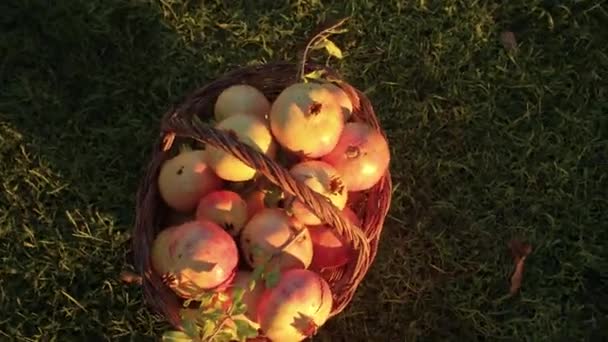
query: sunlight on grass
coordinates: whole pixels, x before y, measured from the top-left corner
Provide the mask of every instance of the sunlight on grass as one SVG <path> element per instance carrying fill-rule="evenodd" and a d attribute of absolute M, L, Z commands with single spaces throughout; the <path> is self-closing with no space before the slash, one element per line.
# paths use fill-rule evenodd
<path fill-rule="evenodd" d="M 13 308 L 12 325 L 2 328 L 2 334 L 12 337 L 42 338 L 52 329 L 57 332 L 64 330 L 68 335 L 72 335 L 80 328 L 97 324 L 107 326 L 108 312 L 115 310 L 129 310 L 133 316 L 143 313 L 140 300 L 131 300 L 139 296 L 118 281 L 118 273 L 123 267 L 130 233 L 113 215 L 101 212 L 93 206 L 80 202 L 81 208 L 72 208 L 66 198 L 78 198 L 79 190 L 53 169 L 49 162 L 39 155 L 20 131 L 0 121 L 0 135 L 3 139 L 0 151 L 4 161 L 12 156 L 12 163 L 3 163 L 0 169 L 3 175 L 1 200 L 4 208 L 0 222 L 0 247 L 3 251 L 3 275 L 0 279 L 0 302 L 3 307 Z M 113 322 L 113 329 L 128 329 L 130 335 L 143 333 L 129 329 L 129 321 Z"/>

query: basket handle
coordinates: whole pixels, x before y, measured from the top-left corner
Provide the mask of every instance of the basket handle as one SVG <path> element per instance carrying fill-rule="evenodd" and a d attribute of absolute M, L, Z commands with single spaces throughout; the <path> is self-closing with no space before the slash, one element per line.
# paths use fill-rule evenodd
<path fill-rule="evenodd" d="M 363 278 L 370 262 L 370 249 L 369 242 L 361 229 L 343 218 L 339 210 L 332 204 L 325 200 L 323 196 L 315 192 L 302 182 L 295 180 L 287 170 L 265 155 L 259 152 L 249 145 L 240 142 L 227 132 L 205 125 L 193 120 L 188 120 L 182 115 L 176 112 L 168 117 L 166 124 L 165 139 L 166 140 L 165 149 L 170 146 L 174 138 L 178 136 L 191 139 L 208 144 L 232 154 L 244 163 L 260 172 L 273 183 L 294 196 L 307 205 L 314 214 L 335 228 L 340 236 L 346 237 L 358 251 L 355 265 L 348 265 L 345 276 L 337 285 L 350 287 L 353 283 L 358 284 Z"/>

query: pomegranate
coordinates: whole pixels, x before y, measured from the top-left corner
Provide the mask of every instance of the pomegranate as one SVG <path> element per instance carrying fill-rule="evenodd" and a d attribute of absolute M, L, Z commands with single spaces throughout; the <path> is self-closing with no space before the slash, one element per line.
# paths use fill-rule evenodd
<path fill-rule="evenodd" d="M 200 198 L 210 192 L 218 189 L 222 186 L 222 182 L 207 164 L 206 159 L 206 151 L 202 150 L 183 151 L 176 156 L 164 162 L 161 167 L 158 178 L 158 188 L 161 197 L 167 205 L 176 211 L 186 213 L 194 210 Z"/>
<path fill-rule="evenodd" d="M 231 236 L 237 236 L 247 221 L 248 216 L 247 205 L 240 195 L 235 192 L 226 190 L 220 190 L 209 193 L 200 200 L 197 208 L 196 215 L 196 219 L 207 219 L 222 226 Z"/>
<path fill-rule="evenodd" d="M 167 283 L 178 295 L 184 298 L 193 298 L 204 291 L 211 289 L 220 289 L 229 284 L 235 274 L 238 261 L 238 252 L 236 244 L 232 237 L 219 226 L 211 221 L 201 220 L 196 220 L 177 226 L 172 226 L 161 231 L 154 240 L 151 251 L 151 259 L 152 267 L 161 275 L 170 274 L 172 279 Z"/>
<path fill-rule="evenodd" d="M 309 269 L 317 272 L 321 272 L 326 268 L 333 268 L 345 265 L 350 260 L 352 253 L 352 249 L 349 243 L 342 237 L 341 237 L 333 227 L 326 225 L 321 225 L 317 226 L 312 226 L 308 228 L 310 232 L 313 245 L 313 258 Z M 342 215 L 354 225 L 360 225 L 360 221 L 349 207 L 345 207 L 342 211 Z"/>
<path fill-rule="evenodd" d="M 360 191 L 370 189 L 378 182 L 388 169 L 390 160 L 390 151 L 387 141 L 382 134 L 367 124 L 358 122 L 347 123 L 344 129 L 337 145 L 333 151 L 323 157 L 322 160 L 332 165 L 342 176 L 349 191 Z"/>
<path fill-rule="evenodd" d="M 326 197 L 328 201 L 341 210 L 344 208 L 347 200 L 348 192 L 341 177 L 335 169 L 327 163 L 316 160 L 309 160 L 297 164 L 291 168 L 290 172 L 295 179 L 301 181 L 314 191 Z M 295 200 L 292 205 L 291 210 L 296 218 L 306 225 L 318 225 L 323 223 L 306 205 L 299 200 Z"/>
<path fill-rule="evenodd" d="M 230 86 L 221 92 L 216 101 L 214 108 L 214 113 L 215 119 L 219 122 L 230 116 L 237 114 L 244 114 L 251 115 L 265 121 L 270 109 L 270 103 L 263 93 L 253 86 L 244 84 Z"/>
<path fill-rule="evenodd" d="M 337 144 L 344 125 L 344 119 L 341 108 L 332 92 L 327 88 L 317 83 L 310 82 L 306 83 L 296 83 L 284 89 L 272 104 L 269 117 L 271 130 L 280 145 L 292 152 L 311 158 L 318 158 L 330 152 Z"/>
<path fill-rule="evenodd" d="M 295 269 L 284 272 L 281 276 L 278 283 L 275 287 L 266 289 L 263 294 L 258 305 L 258 321 L 264 334 L 273 341 L 301 341 L 310 336 L 314 335 L 318 329 L 328 320 L 333 304 L 331 289 L 326 281 L 316 273 L 306 269 Z"/>
<path fill-rule="evenodd" d="M 310 264 L 313 252 L 310 234 L 302 224 L 287 214 L 285 210 L 277 208 L 265 208 L 253 216 L 244 227 L 240 239 L 240 245 L 246 260 L 250 266 L 255 267 L 264 263 L 271 257 L 276 254 L 270 263 L 270 267 L 278 267 L 278 269 L 283 270 L 294 268 L 307 268 Z M 301 233 L 301 235 L 287 247 L 285 246 L 295 235 Z"/>
<path fill-rule="evenodd" d="M 260 119 L 250 115 L 242 114 L 236 114 L 228 117 L 216 125 L 218 129 L 230 132 L 240 141 L 271 157 L 276 153 L 276 148 L 271 134 L 267 124 Z M 253 178 L 256 174 L 256 170 L 248 166 L 230 153 L 212 146 L 208 146 L 208 162 L 210 166 L 220 178 L 234 182 L 247 181 Z"/>
<path fill-rule="evenodd" d="M 353 109 L 353 105 L 350 99 L 346 93 L 341 88 L 336 85 L 332 83 L 324 83 L 323 86 L 328 89 L 335 98 L 335 100 L 341 108 L 345 122 L 349 120 L 352 114 Z"/>

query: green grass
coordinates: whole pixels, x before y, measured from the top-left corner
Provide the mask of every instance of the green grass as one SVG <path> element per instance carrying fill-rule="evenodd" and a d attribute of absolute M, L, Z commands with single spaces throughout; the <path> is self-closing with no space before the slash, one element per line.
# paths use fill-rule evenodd
<path fill-rule="evenodd" d="M 393 202 L 376 261 L 347 311 L 325 325 L 318 338 L 329 341 L 501 340 L 522 341 L 602 340 L 608 338 L 608 29 L 608 5 L 602 1 L 456 1 L 295 1 L 7 0 L 0 5 L 0 341 L 152 340 L 168 326 L 143 306 L 140 288 L 122 285 L 117 276 L 125 266 L 134 216 L 135 192 L 163 112 L 186 93 L 237 66 L 284 59 L 295 61 L 295 48 L 322 18 L 350 16 L 349 32 L 334 39 L 345 51 L 344 61 L 330 61 L 353 85 L 367 92 L 392 143 Z M 530 242 L 534 249 L 527 261 L 521 294 L 507 298 L 512 263 L 506 243 L 514 236 Z M 520 43 L 517 51 L 509 54 L 500 43 L 500 32 L 512 30 Z"/>

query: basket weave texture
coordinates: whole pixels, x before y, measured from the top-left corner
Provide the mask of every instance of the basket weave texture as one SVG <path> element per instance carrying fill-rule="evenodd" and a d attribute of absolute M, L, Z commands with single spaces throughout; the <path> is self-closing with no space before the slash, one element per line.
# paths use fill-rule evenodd
<path fill-rule="evenodd" d="M 155 143 L 150 160 L 138 189 L 136 208 L 136 223 L 132 242 L 134 265 L 142 277 L 145 300 L 152 309 L 162 315 L 177 329 L 183 329 L 179 312 L 182 307 L 182 300 L 163 282 L 162 277 L 151 268 L 150 251 L 155 237 L 164 228 L 169 209 L 164 203 L 159 193 L 157 180 L 161 166 L 172 155 L 168 152 L 175 139 L 193 139 L 229 152 L 248 165 L 256 169 L 270 181 L 309 206 L 316 215 L 333 227 L 347 241 L 351 242 L 356 256 L 346 265 L 336 269 L 324 271 L 322 275 L 328 282 L 332 290 L 334 302 L 331 317 L 341 313 L 352 299 L 355 292 L 374 260 L 385 219 L 390 206 L 392 186 L 389 170 L 373 188 L 350 197 L 348 204 L 362 222 L 359 228 L 342 217 L 340 211 L 318 194 L 292 177 L 287 169 L 249 146 L 238 141 L 230 134 L 192 120 L 192 116 L 196 115 L 204 122 L 213 117 L 213 106 L 220 93 L 228 87 L 237 84 L 249 84 L 262 91 L 271 102 L 288 86 L 297 82 L 298 64 L 280 62 L 241 68 L 228 73 L 192 93 L 166 113 L 161 120 L 160 137 Z M 384 135 L 369 99 L 361 92 L 342 80 L 338 85 L 346 92 L 353 104 L 352 120 L 366 122 Z M 305 72 L 322 69 L 333 79 L 341 80 L 339 75 L 327 66 L 309 63 L 305 67 Z"/>

